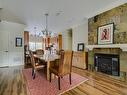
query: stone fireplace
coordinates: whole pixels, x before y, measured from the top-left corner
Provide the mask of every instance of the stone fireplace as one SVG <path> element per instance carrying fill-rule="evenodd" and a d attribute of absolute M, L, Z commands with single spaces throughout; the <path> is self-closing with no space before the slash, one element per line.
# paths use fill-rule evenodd
<path fill-rule="evenodd" d="M 107 54 L 99 53 L 95 53 L 94 56 L 94 66 L 96 70 L 97 71 L 105 73 L 111 75 L 115 76 L 119 76 L 120 74 L 120 70 L 119 59 L 119 55 L 117 54 Z"/>
<path fill-rule="evenodd" d="M 123 81 L 127 81 L 127 44 L 122 44 L 118 45 L 117 43 L 117 45 L 113 44 L 114 45 L 87 45 L 86 47 L 88 50 L 88 70 L 93 71 L 101 72 L 107 74 L 112 76 L 110 77 L 113 77 L 119 79 Z"/>

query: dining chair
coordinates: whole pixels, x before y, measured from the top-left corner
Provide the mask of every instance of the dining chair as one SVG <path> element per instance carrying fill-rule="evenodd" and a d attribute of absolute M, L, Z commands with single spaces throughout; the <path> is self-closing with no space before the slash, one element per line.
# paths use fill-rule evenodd
<path fill-rule="evenodd" d="M 35 54 L 39 56 L 43 56 L 44 54 L 44 50 L 42 49 L 37 49 L 35 52 Z M 46 65 L 44 61 L 43 60 L 35 59 L 36 64 L 37 63 L 42 63 L 40 64 L 44 63 L 42 64 Z"/>
<path fill-rule="evenodd" d="M 58 76 L 58 80 L 59 90 L 61 89 L 60 84 L 60 78 L 62 78 L 66 75 L 69 74 L 69 80 L 71 85 L 71 78 L 72 64 L 72 58 L 73 52 L 71 51 L 66 51 L 62 50 L 60 53 L 60 59 L 56 59 L 54 62 L 53 60 L 49 68 L 50 74 L 50 83 L 51 81 L 51 75 L 52 73 Z"/>
<path fill-rule="evenodd" d="M 62 51 L 65 51 L 62 49 L 58 50 L 56 50 L 56 54 L 59 55 L 60 55 Z"/>
<path fill-rule="evenodd" d="M 42 49 L 38 49 L 35 51 L 37 55 L 43 55 L 44 54 L 44 50 Z"/>
<path fill-rule="evenodd" d="M 36 73 L 36 71 L 45 67 L 45 65 L 35 62 L 36 57 L 35 59 L 34 55 L 32 51 L 30 51 L 30 56 L 32 67 L 32 78 L 35 79 Z"/>
<path fill-rule="evenodd" d="M 26 45 L 24 45 L 24 60 L 25 66 L 29 65 L 30 63 L 30 59 L 28 46 Z"/>

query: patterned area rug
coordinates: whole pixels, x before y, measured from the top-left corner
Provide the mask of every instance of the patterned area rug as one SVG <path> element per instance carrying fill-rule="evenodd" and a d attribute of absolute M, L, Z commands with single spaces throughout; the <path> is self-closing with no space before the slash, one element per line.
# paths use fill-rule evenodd
<path fill-rule="evenodd" d="M 50 82 L 46 80 L 46 74 L 45 74 L 41 71 L 40 71 L 36 73 L 36 77 L 33 81 L 31 74 L 32 69 L 31 71 L 31 69 L 24 69 L 23 71 L 23 75 L 25 76 L 27 83 L 27 85 L 30 95 L 57 95 L 62 94 L 67 91 L 74 88 L 75 87 L 88 80 L 88 79 L 77 74 L 73 73 L 72 74 L 72 84 L 70 85 L 69 81 L 69 77 L 68 75 L 63 77 L 62 79 L 61 77 L 61 90 L 58 89 L 58 82 L 57 78 L 53 79 L 51 83 Z"/>

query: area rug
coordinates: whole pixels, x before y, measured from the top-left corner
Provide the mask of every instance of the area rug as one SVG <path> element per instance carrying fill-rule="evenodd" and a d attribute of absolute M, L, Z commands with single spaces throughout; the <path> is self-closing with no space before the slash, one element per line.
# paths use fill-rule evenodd
<path fill-rule="evenodd" d="M 62 79 L 61 77 L 61 90 L 58 89 L 58 82 L 57 78 L 53 79 L 50 83 L 47 79 L 46 81 L 46 74 L 45 74 L 41 71 L 40 71 L 36 73 L 36 77 L 33 81 L 31 74 L 32 69 L 31 71 L 31 69 L 23 69 L 23 74 L 26 80 L 27 87 L 29 91 L 30 95 L 59 95 L 64 93 L 65 92 L 70 90 L 84 82 L 88 80 L 88 79 L 79 75 L 75 73 L 72 73 L 72 84 L 70 85 L 69 81 L 69 77 L 68 75 L 63 77 Z"/>

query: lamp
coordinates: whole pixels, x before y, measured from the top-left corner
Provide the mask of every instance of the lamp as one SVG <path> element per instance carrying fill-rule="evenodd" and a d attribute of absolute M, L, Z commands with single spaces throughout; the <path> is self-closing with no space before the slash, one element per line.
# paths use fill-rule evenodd
<path fill-rule="evenodd" d="M 49 14 L 47 13 L 45 14 L 46 20 L 45 29 L 41 31 L 43 37 L 44 45 L 45 43 L 44 47 L 47 49 L 52 49 L 50 48 L 52 43 L 52 39 L 58 35 L 48 30 L 48 18 Z"/>
<path fill-rule="evenodd" d="M 46 18 L 46 25 L 44 30 L 42 30 L 43 35 L 47 37 L 47 36 L 51 36 L 51 32 L 49 32 L 48 27 L 48 18 L 49 14 L 47 13 L 45 14 Z"/>

